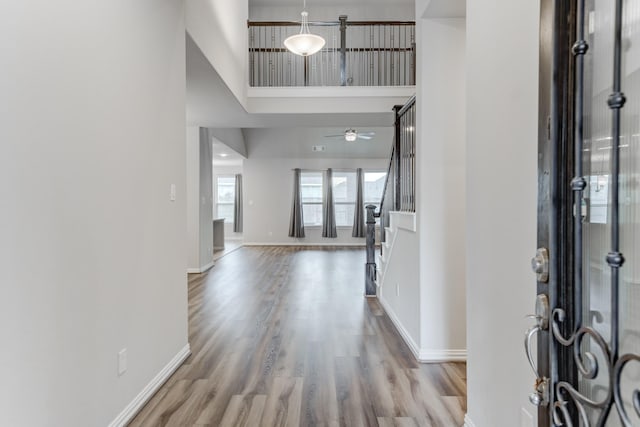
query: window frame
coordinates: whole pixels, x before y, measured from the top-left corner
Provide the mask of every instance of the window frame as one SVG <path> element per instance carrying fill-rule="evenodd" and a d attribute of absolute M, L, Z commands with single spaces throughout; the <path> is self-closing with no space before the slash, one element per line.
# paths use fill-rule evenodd
<path fill-rule="evenodd" d="M 353 206 L 353 211 L 355 216 L 355 210 L 357 198 L 357 194 L 354 193 L 352 201 L 336 201 L 336 196 L 335 185 L 332 181 L 332 185 L 334 200 L 334 207 L 340 205 Z M 333 178 L 335 181 L 336 175 L 348 175 L 346 174 L 352 175 L 353 180 L 357 188 L 357 169 L 349 170 L 344 170 L 333 170 Z M 351 219 L 350 223 L 344 224 L 338 224 L 336 215 L 336 227 L 339 228 L 349 229 L 353 227 L 353 216 Z M 349 182 L 349 177 L 347 177 L 347 186 Z"/>
<path fill-rule="evenodd" d="M 219 206 L 235 206 L 235 174 L 216 174 L 215 177 L 215 186 L 214 184 L 215 192 L 214 198 L 215 204 L 214 212 L 214 219 L 225 218 L 225 223 L 234 224 L 234 218 L 233 213 L 230 218 L 219 215 Z M 219 178 L 231 178 L 234 180 L 233 191 L 233 195 L 234 201 L 230 202 L 219 202 Z"/>
<path fill-rule="evenodd" d="M 373 201 L 367 200 L 366 187 L 366 173 L 377 174 L 384 174 L 385 183 L 388 175 L 388 170 L 376 169 L 363 169 L 363 198 L 364 206 L 371 204 L 376 206 L 378 211 L 380 208 L 379 204 L 381 200 Z M 382 194 L 384 194 L 385 188 L 382 189 Z"/>
<path fill-rule="evenodd" d="M 304 170 L 300 172 L 300 184 L 301 202 L 303 214 L 303 223 L 305 228 L 321 228 L 323 225 L 323 218 L 322 211 L 324 203 L 323 204 L 324 180 L 324 172 L 320 170 L 316 171 L 311 170 L 305 171 Z M 311 202 L 305 202 L 303 193 L 302 188 L 303 186 L 302 181 L 304 175 L 309 175 L 320 176 L 320 200 Z M 308 223 L 305 215 L 304 214 L 305 209 L 304 208 L 305 205 L 321 205 L 321 212 L 320 219 L 319 223 Z"/>

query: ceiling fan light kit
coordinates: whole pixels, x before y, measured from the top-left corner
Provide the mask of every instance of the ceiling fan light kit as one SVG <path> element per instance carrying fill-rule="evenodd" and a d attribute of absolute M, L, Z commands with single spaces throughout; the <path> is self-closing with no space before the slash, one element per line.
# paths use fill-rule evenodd
<path fill-rule="evenodd" d="M 347 128 L 343 134 L 335 135 L 325 135 L 326 138 L 344 138 L 345 141 L 350 142 L 354 142 L 359 139 L 366 140 L 371 140 L 375 136 L 375 132 L 371 131 L 371 132 L 358 133 L 354 128 Z"/>
<path fill-rule="evenodd" d="M 345 140 L 348 142 L 352 142 L 356 141 L 358 135 L 356 131 L 353 129 L 348 129 L 345 133 Z"/>
<path fill-rule="evenodd" d="M 293 35 L 284 40 L 285 47 L 291 52 L 297 55 L 304 56 L 312 55 L 320 51 L 324 46 L 326 42 L 324 38 L 318 35 L 311 34 L 308 24 L 308 13 L 306 10 L 306 0 L 303 1 L 303 10 L 301 13 L 302 20 L 299 34 Z"/>

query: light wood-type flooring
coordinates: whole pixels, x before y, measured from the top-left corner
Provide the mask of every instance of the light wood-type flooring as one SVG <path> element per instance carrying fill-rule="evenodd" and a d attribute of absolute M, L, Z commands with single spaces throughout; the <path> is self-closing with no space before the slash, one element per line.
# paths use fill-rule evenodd
<path fill-rule="evenodd" d="M 192 354 L 133 420 L 130 426 L 382 426 L 458 427 L 462 425 L 466 403 L 466 366 L 460 363 L 418 364 L 375 298 L 367 299 L 363 297 L 365 255 L 363 249 L 271 247 L 243 247 L 221 258 L 208 273 L 189 276 L 189 338 Z"/>

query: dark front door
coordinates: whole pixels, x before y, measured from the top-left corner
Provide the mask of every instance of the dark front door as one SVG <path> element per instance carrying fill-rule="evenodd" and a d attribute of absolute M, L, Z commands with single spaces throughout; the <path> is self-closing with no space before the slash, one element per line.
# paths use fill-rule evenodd
<path fill-rule="evenodd" d="M 541 0 L 540 55 L 540 89 L 538 213 L 538 249 L 531 263 L 538 280 L 534 326 L 526 333 L 525 344 L 536 378 L 530 399 L 538 408 L 538 426 L 640 426 L 640 262 L 640 174 L 640 0 Z"/>

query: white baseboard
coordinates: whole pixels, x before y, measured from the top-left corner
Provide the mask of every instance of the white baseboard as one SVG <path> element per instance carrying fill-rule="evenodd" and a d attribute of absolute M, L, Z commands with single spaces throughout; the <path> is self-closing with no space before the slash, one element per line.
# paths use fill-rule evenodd
<path fill-rule="evenodd" d="M 469 415 L 467 414 L 465 414 L 464 422 L 464 426 L 462 427 L 476 427 L 475 425 L 469 417 Z"/>
<path fill-rule="evenodd" d="M 404 327 L 399 319 L 384 298 L 380 297 L 379 298 L 381 305 L 402 337 L 405 342 L 408 346 L 416 359 L 419 360 L 420 352 L 419 346 L 415 342 L 411 336 L 408 332 Z"/>
<path fill-rule="evenodd" d="M 466 350 L 427 350 L 421 349 L 420 353 L 418 358 L 420 362 L 428 363 L 445 362 L 466 362 L 467 358 L 467 354 Z"/>
<path fill-rule="evenodd" d="M 421 349 L 414 340 L 405 328 L 393 310 L 383 297 L 378 297 L 381 305 L 403 339 L 410 349 L 417 361 L 421 363 L 457 362 L 463 362 L 467 360 L 467 350 L 453 350 L 447 349 L 441 350 Z"/>
<path fill-rule="evenodd" d="M 208 264 L 202 267 L 198 268 L 188 268 L 187 271 L 188 274 L 198 274 L 206 272 L 214 266 L 214 261 L 213 261 Z"/>
<path fill-rule="evenodd" d="M 147 385 L 126 407 L 109 425 L 109 427 L 122 427 L 128 424 L 158 390 L 182 364 L 191 353 L 189 344 L 187 344 L 174 357 Z"/>

